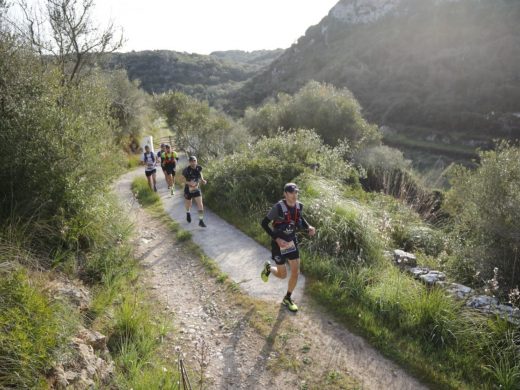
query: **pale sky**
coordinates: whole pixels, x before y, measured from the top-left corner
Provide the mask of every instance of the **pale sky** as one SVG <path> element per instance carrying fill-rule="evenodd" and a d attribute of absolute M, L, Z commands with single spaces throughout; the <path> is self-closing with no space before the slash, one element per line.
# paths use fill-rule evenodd
<path fill-rule="evenodd" d="M 163 49 L 208 54 L 213 51 L 237 49 L 249 51 L 261 49 L 287 48 L 303 35 L 307 28 L 318 23 L 339 0 L 145 0 L 96 0 L 96 13 L 100 21 L 112 18 L 115 24 L 123 28 L 126 41 L 123 51 L 154 49 Z"/>

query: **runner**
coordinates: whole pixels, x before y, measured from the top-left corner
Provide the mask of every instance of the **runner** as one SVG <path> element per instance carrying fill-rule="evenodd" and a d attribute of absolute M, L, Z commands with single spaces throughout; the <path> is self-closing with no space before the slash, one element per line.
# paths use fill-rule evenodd
<path fill-rule="evenodd" d="M 142 165 L 145 165 L 145 174 L 147 178 L 150 189 L 157 193 L 156 182 L 156 162 L 157 160 L 154 154 L 150 150 L 150 148 L 147 144 L 145 147 L 145 151 L 142 157 L 141 162 Z M 153 181 L 153 186 L 152 184 Z"/>
<path fill-rule="evenodd" d="M 297 200 L 299 190 L 296 184 L 292 183 L 287 183 L 284 187 L 284 198 L 275 204 L 265 218 L 261 222 L 262 227 L 271 237 L 272 258 L 278 266 L 271 266 L 269 260 L 265 263 L 261 275 L 262 281 L 267 282 L 270 274 L 274 274 L 278 278 L 285 279 L 287 275 L 286 263 L 289 264 L 291 274 L 288 283 L 288 290 L 282 302 L 291 312 L 296 312 L 298 308 L 291 296 L 297 284 L 299 272 L 300 258 L 296 233 L 297 229 L 304 229 L 308 231 L 309 236 L 314 236 L 316 232 L 315 228 L 309 225 L 302 215 L 303 205 Z M 269 226 L 272 220 L 273 230 Z"/>
<path fill-rule="evenodd" d="M 182 174 L 186 180 L 184 191 L 187 223 L 191 223 L 191 212 L 192 200 L 194 198 L 198 209 L 199 221 L 199 226 L 206 227 L 203 219 L 204 215 L 203 207 L 202 194 L 199 185 L 201 181 L 204 185 L 208 182 L 202 177 L 202 167 L 197 164 L 197 158 L 194 156 L 189 156 L 189 165 L 183 170 Z"/>
<path fill-rule="evenodd" d="M 160 148 L 160 149 L 157 154 L 157 159 L 158 165 L 159 163 L 161 167 L 165 178 L 166 183 L 168 186 L 168 179 L 166 170 L 163 165 L 162 163 L 163 161 L 163 155 L 165 152 L 166 151 L 164 143 L 161 143 Z"/>
<path fill-rule="evenodd" d="M 167 178 L 168 187 L 171 191 L 172 196 L 174 195 L 175 173 L 176 164 L 179 158 L 176 152 L 172 151 L 169 144 L 165 144 L 165 152 L 161 154 L 161 163 L 165 170 L 166 180 Z"/>

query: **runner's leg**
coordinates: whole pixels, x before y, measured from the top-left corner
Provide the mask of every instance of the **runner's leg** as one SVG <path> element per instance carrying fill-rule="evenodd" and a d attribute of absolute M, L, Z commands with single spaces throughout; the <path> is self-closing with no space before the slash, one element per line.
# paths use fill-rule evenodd
<path fill-rule="evenodd" d="M 300 258 L 292 260 L 288 260 L 288 261 L 290 268 L 290 277 L 288 283 L 288 292 L 293 292 L 297 284 L 299 273 Z"/>

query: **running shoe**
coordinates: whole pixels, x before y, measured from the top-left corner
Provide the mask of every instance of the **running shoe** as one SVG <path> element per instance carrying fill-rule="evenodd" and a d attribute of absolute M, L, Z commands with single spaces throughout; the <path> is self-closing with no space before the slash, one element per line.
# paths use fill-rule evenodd
<path fill-rule="evenodd" d="M 291 298 L 285 297 L 284 298 L 282 302 L 289 310 L 293 312 L 297 312 L 298 311 L 298 307 L 297 306 Z"/>
<path fill-rule="evenodd" d="M 157 189 L 155 185 L 153 190 L 155 191 L 153 192 L 157 192 Z"/>
<path fill-rule="evenodd" d="M 171 194 L 173 197 L 174 193 L 174 187 L 171 187 Z"/>
<path fill-rule="evenodd" d="M 264 266 L 261 272 L 261 277 L 262 281 L 267 282 L 270 274 L 270 262 L 268 261 L 267 260 L 264 264 Z"/>
<path fill-rule="evenodd" d="M 203 220 L 199 220 L 199 226 L 202 227 L 207 227 L 204 222 Z"/>
<path fill-rule="evenodd" d="M 191 214 L 189 213 L 186 214 L 186 219 L 188 223 L 191 223 Z"/>

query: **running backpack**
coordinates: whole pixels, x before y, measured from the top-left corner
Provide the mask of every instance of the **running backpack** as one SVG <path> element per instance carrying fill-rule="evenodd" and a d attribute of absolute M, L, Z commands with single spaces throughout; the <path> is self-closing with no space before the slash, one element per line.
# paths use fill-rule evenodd
<path fill-rule="evenodd" d="M 283 221 L 274 221 L 273 224 L 274 225 L 290 224 L 292 220 L 291 215 L 284 201 L 285 200 L 281 200 L 277 203 L 282 212 L 284 219 Z M 300 216 L 301 216 L 301 205 L 299 201 L 296 201 L 296 205 L 294 225 L 298 225 Z"/>
<path fill-rule="evenodd" d="M 152 161 L 155 162 L 155 158 L 154 153 L 150 152 L 149 153 L 151 157 L 152 155 Z M 146 164 L 147 160 L 147 154 L 145 151 L 144 156 L 144 161 Z"/>

